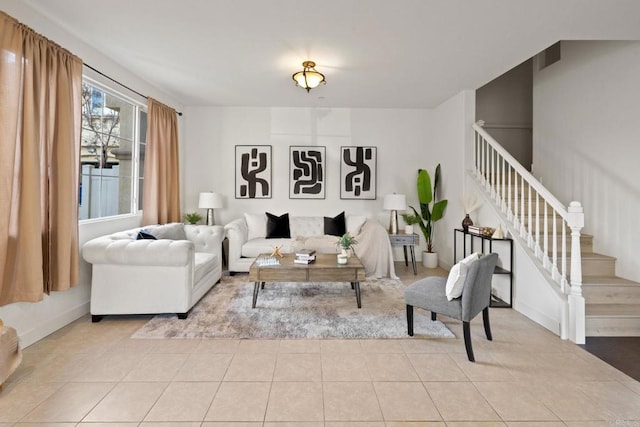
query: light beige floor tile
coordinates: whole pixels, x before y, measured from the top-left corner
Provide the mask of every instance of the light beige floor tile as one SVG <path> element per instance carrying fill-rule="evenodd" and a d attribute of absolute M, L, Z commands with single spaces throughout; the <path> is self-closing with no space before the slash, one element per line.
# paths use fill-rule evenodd
<path fill-rule="evenodd" d="M 177 422 L 143 422 L 138 425 L 141 427 L 200 427 L 202 422 Z M 108 424 L 103 427 L 110 427 L 110 424 Z M 86 427 L 92 427 L 91 425 Z"/>
<path fill-rule="evenodd" d="M 235 353 L 239 346 L 241 340 L 235 339 L 202 339 L 197 347 L 194 352 L 197 353 Z"/>
<path fill-rule="evenodd" d="M 386 421 L 442 421 L 442 418 L 422 383 L 416 382 L 375 382 L 374 386 L 382 412 Z"/>
<path fill-rule="evenodd" d="M 339 353 L 323 353 L 321 357 L 322 361 L 322 373 L 323 381 L 370 381 L 371 377 L 362 353 L 353 354 Z"/>
<path fill-rule="evenodd" d="M 436 407 L 445 421 L 499 421 L 500 417 L 497 414 L 472 383 L 466 382 L 427 382 L 425 386 Z"/>
<path fill-rule="evenodd" d="M 132 370 L 140 363 L 141 358 L 141 354 L 129 352 L 119 353 L 113 353 L 109 352 L 96 358 L 92 361 L 77 375 L 73 379 L 73 381 L 84 382 L 120 382 Z"/>
<path fill-rule="evenodd" d="M 392 421 L 385 424 L 386 427 L 446 427 L 447 425 L 445 422 L 433 421 L 420 422 L 404 421 Z"/>
<path fill-rule="evenodd" d="M 510 421 L 512 422 L 507 422 L 507 426 L 512 427 L 566 427 L 565 423 L 561 422 L 546 422 L 524 421 L 515 422 L 517 421 Z"/>
<path fill-rule="evenodd" d="M 404 349 L 402 345 L 402 340 L 390 339 L 369 339 L 367 340 L 360 340 L 361 348 L 364 353 L 404 353 Z"/>
<path fill-rule="evenodd" d="M 273 339 L 273 340 L 266 339 L 264 340 L 244 339 L 240 341 L 238 348 L 236 352 L 239 353 L 253 353 L 251 354 L 260 353 L 278 353 L 280 342 L 280 340 Z"/>
<path fill-rule="evenodd" d="M 568 427 L 612 427 L 611 423 L 607 421 L 566 421 L 565 424 Z M 614 423 L 613 427 L 617 427 Z M 630 426 L 625 426 L 628 427 L 632 427 Z"/>
<path fill-rule="evenodd" d="M 280 341 L 279 353 L 320 353 L 320 340 L 316 339 L 284 339 Z"/>
<path fill-rule="evenodd" d="M 605 411 L 600 402 L 586 395 L 581 389 L 581 383 L 557 379 L 552 381 L 542 378 L 540 378 L 535 381 L 522 382 L 526 387 L 528 392 L 534 395 L 563 421 L 574 420 L 572 421 L 589 420 L 602 420 L 607 419 L 607 411 Z M 589 387 L 591 382 L 582 383 L 584 387 Z"/>
<path fill-rule="evenodd" d="M 264 418 L 268 400 L 271 383 L 267 382 L 222 382 L 219 388 L 208 412 L 205 417 L 205 421 L 262 421 Z"/>
<path fill-rule="evenodd" d="M 502 365 L 488 353 L 478 354 L 474 354 L 475 358 L 475 362 L 470 362 L 466 354 L 449 354 L 451 358 L 471 381 L 513 381 L 516 379 L 507 368 Z"/>
<path fill-rule="evenodd" d="M 173 422 L 178 421 L 202 421 L 207 412 L 219 386 L 220 382 L 172 382 L 164 391 L 143 421 Z"/>
<path fill-rule="evenodd" d="M 139 383 L 119 383 L 83 420 L 85 422 L 117 422 L 142 421 L 145 416 L 167 386 L 167 383 L 155 382 Z"/>
<path fill-rule="evenodd" d="M 256 382 L 272 381 L 277 354 L 262 354 L 238 353 L 234 355 L 225 375 L 224 381 L 252 381 Z"/>
<path fill-rule="evenodd" d="M 65 384 L 61 383 L 42 383 L 23 382 L 19 383 L 5 383 L 0 393 L 0 422 L 15 422 L 21 419 L 40 404 L 49 398 L 59 389 Z"/>
<path fill-rule="evenodd" d="M 295 422 L 265 422 L 263 427 L 323 427 L 326 425 L 322 422 L 303 422 L 297 421 Z"/>
<path fill-rule="evenodd" d="M 321 381 L 322 377 L 321 372 L 321 362 L 320 353 L 311 353 L 307 354 L 295 353 L 293 354 L 279 354 L 277 358 L 273 381 Z"/>
<path fill-rule="evenodd" d="M 60 423 L 56 422 L 28 423 L 18 423 L 14 424 L 14 426 L 19 427 L 72 427 L 76 426 L 76 423 L 74 422 L 67 423 L 61 422 Z M 133 424 L 136 425 L 138 424 Z M 0 427 L 2 426 L 1 424 Z"/>
<path fill-rule="evenodd" d="M 448 427 L 505 427 L 506 425 L 505 423 L 497 421 L 491 422 L 447 422 L 446 425 Z"/>
<path fill-rule="evenodd" d="M 85 354 L 72 354 L 66 353 L 51 354 L 53 355 L 34 367 L 33 371 L 26 380 L 38 383 L 47 382 L 67 382 L 71 380 L 81 372 L 83 371 L 86 366 L 90 364 L 92 356 Z"/>
<path fill-rule="evenodd" d="M 171 381 L 187 359 L 188 354 L 158 354 L 152 353 L 144 356 L 139 362 L 125 377 L 122 381 L 133 382 L 147 382 L 151 381 L 166 382 Z"/>
<path fill-rule="evenodd" d="M 468 381 L 467 377 L 464 373 L 448 354 L 432 354 L 416 353 L 407 355 L 419 377 L 423 381 Z"/>
<path fill-rule="evenodd" d="M 401 340 L 401 345 L 406 354 L 413 353 L 447 353 L 447 346 L 442 344 L 441 341 L 446 341 L 443 339 L 428 339 L 415 338 L 411 339 L 407 339 Z M 452 341 L 456 341 L 455 339 Z"/>
<path fill-rule="evenodd" d="M 154 353 L 166 353 L 189 354 L 195 351 L 199 347 L 200 341 L 199 339 L 168 339 L 166 340 L 156 340 L 156 344 L 151 351 Z"/>
<path fill-rule="evenodd" d="M 370 374 L 374 381 L 419 381 L 420 379 L 408 358 L 406 354 L 365 354 L 364 359 Z"/>
<path fill-rule="evenodd" d="M 50 397 L 42 403 L 20 421 L 27 422 L 78 422 L 82 420 L 89 411 L 111 391 L 114 385 L 111 383 L 68 383 L 58 390 Z"/>
<path fill-rule="evenodd" d="M 598 402 L 604 406 L 608 415 L 608 420 L 640 420 L 640 396 L 619 382 L 585 382 L 578 385 L 580 389 L 589 397 L 593 400 Z"/>
<path fill-rule="evenodd" d="M 362 353 L 362 349 L 359 340 L 330 339 L 320 341 L 321 349 L 321 353 L 347 353 L 349 354 Z"/>
<path fill-rule="evenodd" d="M 223 421 L 225 422 L 203 422 L 201 427 L 262 427 L 264 423 L 260 422 L 229 422 Z"/>
<path fill-rule="evenodd" d="M 222 380 L 232 359 L 233 354 L 216 353 L 212 354 L 202 353 L 194 353 L 189 355 L 187 359 L 173 379 L 173 381 L 202 381 L 213 382 Z"/>
<path fill-rule="evenodd" d="M 271 388 L 265 421 L 323 421 L 323 408 L 322 385 L 320 382 L 273 382 Z"/>
<path fill-rule="evenodd" d="M 325 421 L 383 421 L 382 415 L 372 383 L 368 382 L 323 382 L 323 389 L 324 406 L 325 416 Z"/>
<path fill-rule="evenodd" d="M 380 421 L 381 422 L 366 421 L 368 422 L 359 422 L 337 421 L 326 421 L 324 425 L 326 427 L 386 427 L 384 422 Z"/>
<path fill-rule="evenodd" d="M 523 387 L 513 382 L 479 382 L 474 383 L 485 398 L 498 413 L 503 420 L 508 421 L 557 421 L 558 419 L 547 407 Z"/>
<path fill-rule="evenodd" d="M 115 342 L 109 349 L 107 353 L 117 354 L 126 353 L 131 353 L 146 354 L 152 352 L 153 348 L 157 344 L 157 340 L 153 339 L 138 339 L 124 338 Z"/>
<path fill-rule="evenodd" d="M 136 422 L 132 422 L 130 423 L 126 422 L 104 423 L 82 422 L 77 424 L 77 426 L 82 427 L 135 427 L 139 425 L 140 424 Z M 152 426 L 148 426 L 146 427 L 150 427 Z"/>
<path fill-rule="evenodd" d="M 633 380 L 631 381 L 623 381 L 622 384 L 624 385 L 628 388 L 640 395 L 640 382 Z"/>

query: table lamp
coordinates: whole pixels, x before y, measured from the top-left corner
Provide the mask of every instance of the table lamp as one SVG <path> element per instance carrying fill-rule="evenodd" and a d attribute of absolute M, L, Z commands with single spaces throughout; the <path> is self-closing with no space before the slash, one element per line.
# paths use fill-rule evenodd
<path fill-rule="evenodd" d="M 210 226 L 214 225 L 214 209 L 223 207 L 222 198 L 219 194 L 211 192 L 203 192 L 199 194 L 199 203 L 197 207 L 207 209 L 207 220 L 206 224 Z"/>
<path fill-rule="evenodd" d="M 395 193 L 386 195 L 385 194 L 383 206 L 385 210 L 391 210 L 390 217 L 389 234 L 398 234 L 398 218 L 397 211 L 406 209 L 406 196 L 403 194 L 397 194 Z"/>

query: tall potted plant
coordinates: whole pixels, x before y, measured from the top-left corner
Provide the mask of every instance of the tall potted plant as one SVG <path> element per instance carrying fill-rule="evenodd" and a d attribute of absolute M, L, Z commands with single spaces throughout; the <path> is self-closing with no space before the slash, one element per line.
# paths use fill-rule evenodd
<path fill-rule="evenodd" d="M 427 170 L 423 169 L 418 169 L 417 185 L 417 189 L 420 206 L 420 214 L 412 205 L 413 214 L 403 214 L 403 218 L 407 224 L 418 224 L 425 238 L 426 246 L 426 250 L 423 254 L 423 265 L 428 268 L 435 268 L 438 264 L 437 252 L 433 249 L 434 223 L 442 219 L 448 202 L 446 199 L 442 200 L 437 200 L 438 191 L 440 179 L 440 164 L 438 164 L 435 170 L 433 185 L 429 174 Z"/>

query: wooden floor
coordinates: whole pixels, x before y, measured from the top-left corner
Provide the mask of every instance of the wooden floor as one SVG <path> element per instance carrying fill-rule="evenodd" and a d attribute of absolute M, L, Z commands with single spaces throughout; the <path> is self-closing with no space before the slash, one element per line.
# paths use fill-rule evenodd
<path fill-rule="evenodd" d="M 587 351 L 633 378 L 640 381 L 640 365 L 638 362 L 640 359 L 640 337 L 587 337 L 586 344 L 581 346 Z"/>

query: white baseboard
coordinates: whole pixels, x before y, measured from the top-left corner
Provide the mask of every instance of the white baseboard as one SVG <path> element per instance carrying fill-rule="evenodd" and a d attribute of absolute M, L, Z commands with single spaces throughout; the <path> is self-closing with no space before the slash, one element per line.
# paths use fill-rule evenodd
<path fill-rule="evenodd" d="M 33 344 L 81 317 L 89 313 L 90 309 L 90 304 L 88 300 L 87 302 L 80 305 L 42 323 L 36 327 L 20 335 L 19 336 L 20 344 L 23 349 Z"/>
<path fill-rule="evenodd" d="M 525 303 L 517 301 L 514 301 L 513 308 L 520 313 L 537 323 L 544 327 L 556 335 L 560 336 L 560 321 L 556 319 L 552 318 L 545 314 L 530 306 Z"/>

